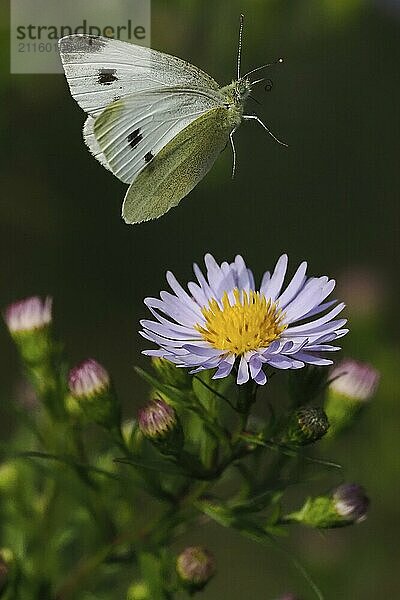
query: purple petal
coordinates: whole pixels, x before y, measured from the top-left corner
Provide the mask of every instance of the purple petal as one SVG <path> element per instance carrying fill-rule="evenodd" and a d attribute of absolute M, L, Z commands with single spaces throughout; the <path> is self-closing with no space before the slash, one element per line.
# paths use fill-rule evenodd
<path fill-rule="evenodd" d="M 242 356 L 240 360 L 238 371 L 237 380 L 237 384 L 240 385 L 246 383 L 249 379 L 249 371 L 247 362 L 243 356 Z"/>
<path fill-rule="evenodd" d="M 283 369 L 291 369 L 300 368 L 304 367 L 304 362 L 297 360 L 297 354 L 296 358 L 288 357 L 282 355 L 278 356 L 272 357 L 268 360 L 268 364 L 276 368 Z"/>
<path fill-rule="evenodd" d="M 289 328 L 292 333 L 307 332 L 317 328 L 322 325 L 331 320 L 341 312 L 345 307 L 345 303 L 340 303 L 334 308 L 326 314 L 318 319 L 296 326 Z"/>
<path fill-rule="evenodd" d="M 266 271 L 263 276 L 262 279 L 260 287 L 260 292 L 264 294 L 265 290 L 268 285 L 271 278 L 271 275 L 269 271 Z"/>
<path fill-rule="evenodd" d="M 213 376 L 213 379 L 217 379 L 227 377 L 231 372 L 233 367 L 234 361 L 232 362 L 228 362 L 228 360 L 223 360 L 220 364 L 217 371 L 216 372 Z"/>
<path fill-rule="evenodd" d="M 312 281 L 309 286 L 307 283 L 301 293 L 285 308 L 285 321 L 291 323 L 301 319 L 307 313 L 311 310 L 329 295 L 334 288 L 335 284 L 334 280 L 327 281 L 327 277 L 323 277 Z"/>
<path fill-rule="evenodd" d="M 337 300 L 333 300 L 320 304 L 304 315 L 303 316 L 304 319 L 308 318 L 307 319 L 320 313 L 331 307 L 337 303 Z"/>
<path fill-rule="evenodd" d="M 285 290 L 279 298 L 279 307 L 283 309 L 296 295 L 300 290 L 306 280 L 305 274 L 307 269 L 307 262 L 303 261 L 305 262 L 301 263 L 292 279 Z"/>
<path fill-rule="evenodd" d="M 304 351 L 301 351 L 295 355 L 296 359 L 308 364 L 322 366 L 329 365 L 333 364 L 333 361 L 320 357 L 314 355 Z"/>
<path fill-rule="evenodd" d="M 260 370 L 258 374 L 254 377 L 254 381 L 258 384 L 261 385 L 265 385 L 266 381 L 267 383 L 267 379 L 266 375 L 263 370 Z"/>
<path fill-rule="evenodd" d="M 268 298 L 270 298 L 274 301 L 278 295 L 282 287 L 286 272 L 287 268 L 288 260 L 287 254 L 283 254 L 277 262 L 275 269 L 271 278 L 269 282 L 263 290 L 264 295 Z"/>
<path fill-rule="evenodd" d="M 203 347 L 199 345 L 194 345 L 186 344 L 182 347 L 190 353 L 197 356 L 205 356 L 209 357 L 216 356 L 220 356 L 221 355 L 221 351 L 216 349 L 209 346 L 207 346 Z"/>

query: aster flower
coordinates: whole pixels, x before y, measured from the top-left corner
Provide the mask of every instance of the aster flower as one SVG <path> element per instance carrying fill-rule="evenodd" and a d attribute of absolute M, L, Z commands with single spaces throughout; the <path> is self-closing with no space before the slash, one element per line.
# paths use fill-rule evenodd
<path fill-rule="evenodd" d="M 142 320 L 142 337 L 158 345 L 158 349 L 145 351 L 144 354 L 165 358 L 180 367 L 188 367 L 194 373 L 207 369 L 216 369 L 214 378 L 224 378 L 237 366 L 237 384 L 245 384 L 250 378 L 262 385 L 268 381 L 264 369 L 267 365 L 279 369 L 298 369 L 307 365 L 330 365 L 333 361 L 321 356 L 321 352 L 333 351 L 339 349 L 331 344 L 348 332 L 344 327 L 346 319 L 334 319 L 344 309 L 344 304 L 325 300 L 334 289 L 335 281 L 325 277 L 306 277 L 307 262 L 301 263 L 288 285 L 283 289 L 288 260 L 287 254 L 280 257 L 272 274 L 265 272 L 260 287 L 256 289 L 253 274 L 240 255 L 231 263 L 223 262 L 220 266 L 209 253 L 205 257 L 206 277 L 195 263 L 194 272 L 198 282 L 188 282 L 188 292 L 181 286 L 170 271 L 166 276 L 173 293 L 162 291 L 159 299 L 146 297 L 145 302 L 156 320 Z"/>

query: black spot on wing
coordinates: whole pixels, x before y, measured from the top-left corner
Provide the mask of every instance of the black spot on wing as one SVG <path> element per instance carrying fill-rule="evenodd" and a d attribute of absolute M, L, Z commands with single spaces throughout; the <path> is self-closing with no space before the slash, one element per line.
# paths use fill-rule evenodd
<path fill-rule="evenodd" d="M 144 159 L 146 163 L 149 163 L 154 157 L 155 156 L 151 153 L 153 152 L 149 152 L 145 155 Z"/>
<path fill-rule="evenodd" d="M 118 78 L 116 74 L 117 73 L 116 69 L 109 69 L 103 68 L 99 70 L 98 77 L 98 82 L 101 84 L 105 85 L 109 85 L 118 80 Z"/>
<path fill-rule="evenodd" d="M 132 132 L 128 135 L 127 140 L 132 149 L 134 149 L 143 138 L 139 128 Z"/>

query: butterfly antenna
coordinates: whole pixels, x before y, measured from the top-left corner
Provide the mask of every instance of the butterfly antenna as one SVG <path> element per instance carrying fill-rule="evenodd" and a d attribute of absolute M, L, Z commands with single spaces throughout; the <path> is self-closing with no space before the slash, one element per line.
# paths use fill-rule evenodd
<path fill-rule="evenodd" d="M 251 86 L 253 86 L 257 84 L 267 80 L 267 78 L 261 78 L 257 80 L 256 80 L 252 82 L 251 81 Z"/>
<path fill-rule="evenodd" d="M 237 67 L 237 80 L 240 80 L 241 60 L 243 31 L 244 25 L 244 16 L 242 13 L 240 16 L 240 20 L 239 39 L 238 46 Z"/>
<path fill-rule="evenodd" d="M 253 69 L 244 75 L 243 78 L 246 78 L 252 74 L 259 71 L 269 67 L 273 66 L 277 64 L 281 64 L 284 62 L 282 58 L 280 58 L 275 61 L 271 63 L 268 63 L 257 68 Z"/>

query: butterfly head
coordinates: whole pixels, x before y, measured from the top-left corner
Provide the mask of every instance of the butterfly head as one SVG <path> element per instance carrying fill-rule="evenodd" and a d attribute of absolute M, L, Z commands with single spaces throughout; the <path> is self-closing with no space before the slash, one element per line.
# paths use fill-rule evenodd
<path fill-rule="evenodd" d="M 222 94 L 224 99 L 224 103 L 227 109 L 230 109 L 234 111 L 243 111 L 243 107 L 251 91 L 251 81 L 247 78 L 240 78 L 239 80 L 235 80 L 230 84 L 221 89 Z"/>
<path fill-rule="evenodd" d="M 250 94 L 251 90 L 251 83 L 248 78 L 244 77 L 235 82 L 234 89 L 234 93 L 235 99 L 238 104 L 243 104 L 246 100 Z"/>

